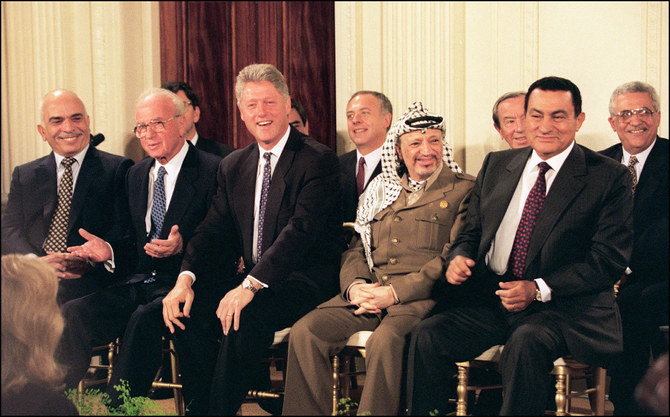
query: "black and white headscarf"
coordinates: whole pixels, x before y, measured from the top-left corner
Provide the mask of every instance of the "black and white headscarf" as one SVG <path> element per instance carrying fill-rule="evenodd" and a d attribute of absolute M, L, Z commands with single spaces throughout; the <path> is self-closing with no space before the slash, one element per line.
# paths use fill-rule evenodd
<path fill-rule="evenodd" d="M 400 194 L 402 187 L 399 171 L 401 164 L 396 151 L 395 145 L 401 135 L 417 130 L 436 129 L 442 130 L 442 143 L 443 147 L 442 158 L 452 171 L 459 173 L 463 172 L 453 159 L 453 151 L 446 138 L 446 132 L 444 120 L 441 116 L 430 113 L 421 102 L 415 102 L 409 108 L 390 129 L 382 148 L 382 172 L 371 181 L 360 198 L 356 216 L 355 229 L 360 235 L 363 244 L 368 265 L 371 272 L 374 265 L 371 254 L 371 223 L 375 215 L 396 201 Z"/>

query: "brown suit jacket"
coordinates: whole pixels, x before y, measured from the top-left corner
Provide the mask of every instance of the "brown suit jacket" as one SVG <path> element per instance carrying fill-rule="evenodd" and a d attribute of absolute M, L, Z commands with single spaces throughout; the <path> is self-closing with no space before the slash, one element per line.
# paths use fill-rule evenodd
<path fill-rule="evenodd" d="M 356 279 L 372 283 L 378 282 L 382 286 L 391 284 L 401 303 L 389 307 L 386 312 L 390 315 L 409 315 L 424 317 L 436 303 L 430 296 L 434 283 L 445 274 L 444 261 L 451 244 L 461 230 L 467 209 L 470 193 L 474 185 L 474 177 L 467 174 L 455 174 L 444 163 L 442 169 L 435 181 L 413 205 L 407 205 L 404 190 L 394 203 L 376 215 L 372 224 L 372 256 L 375 265 L 372 272 L 368 268 L 362 243 L 357 239 L 343 255 L 340 276 L 341 293 L 319 307 L 349 306 L 344 293 Z"/>

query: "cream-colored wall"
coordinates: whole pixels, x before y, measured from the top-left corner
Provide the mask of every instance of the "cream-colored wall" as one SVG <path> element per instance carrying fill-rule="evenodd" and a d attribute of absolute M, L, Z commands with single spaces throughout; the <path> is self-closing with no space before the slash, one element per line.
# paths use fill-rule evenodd
<path fill-rule="evenodd" d="M 446 115 L 448 135 L 455 149 L 457 159 L 468 172 L 476 175 L 487 152 L 505 148 L 492 126 L 491 107 L 496 98 L 506 91 L 524 89 L 534 80 L 550 74 L 572 79 L 582 90 L 586 120 L 576 140 L 598 150 L 618 141 L 607 122 L 608 96 L 617 85 L 636 79 L 654 84 L 661 97 L 662 118 L 660 135 L 668 138 L 668 77 L 668 2 L 335 2 L 337 132 L 339 153 L 353 148 L 346 131 L 345 108 L 350 95 L 358 89 L 382 90 L 393 102 L 396 117 L 418 99 L 431 110 Z M 2 2 L 2 94 L 1 125 L 2 197 L 8 194 L 12 168 L 46 154 L 50 150 L 36 132 L 38 102 L 47 91 L 61 87 L 77 91 L 86 104 L 92 121 L 92 133 L 103 132 L 107 138 L 99 148 L 138 160 L 143 155 L 132 134 L 135 98 L 146 88 L 160 85 L 160 49 L 158 4 L 154 2 Z"/>
<path fill-rule="evenodd" d="M 457 159 L 468 172 L 476 175 L 486 154 L 506 147 L 493 128 L 490 109 L 497 97 L 510 90 L 525 90 L 536 79 L 550 75 L 562 76 L 575 82 L 581 90 L 586 120 L 576 140 L 597 151 L 619 141 L 607 122 L 609 96 L 616 86 L 632 80 L 642 80 L 654 85 L 661 97 L 662 118 L 659 134 L 668 138 L 668 2 L 335 2 L 337 115 L 338 150 L 354 149 L 347 133 L 345 114 L 346 104 L 351 94 L 359 89 L 375 89 L 384 92 L 394 104 L 394 120 L 414 101 L 420 100 L 431 110 L 446 115 L 448 136 L 455 148 Z"/>
<path fill-rule="evenodd" d="M 144 156 L 133 134 L 135 100 L 144 89 L 160 85 L 160 49 L 158 4 L 154 2 L 2 2 L 2 121 L 1 125 L 2 175 L 2 197 L 7 198 L 13 167 L 49 153 L 50 149 L 37 133 L 36 126 L 39 122 L 38 105 L 45 92 L 58 88 L 65 88 L 77 92 L 84 102 L 91 119 L 91 133 L 102 132 L 106 138 L 99 148 L 112 153 L 123 154 L 137 160 Z"/>

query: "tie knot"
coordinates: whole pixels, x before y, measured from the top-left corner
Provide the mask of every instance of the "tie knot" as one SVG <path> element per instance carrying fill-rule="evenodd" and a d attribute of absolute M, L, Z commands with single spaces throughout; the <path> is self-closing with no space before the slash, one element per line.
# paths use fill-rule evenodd
<path fill-rule="evenodd" d="M 62 160 L 61 164 L 65 167 L 68 168 L 72 166 L 76 160 L 75 159 L 74 157 L 66 157 Z"/>
<path fill-rule="evenodd" d="M 366 164 L 365 159 L 364 157 L 360 157 L 359 162 L 359 167 L 365 166 Z"/>
<path fill-rule="evenodd" d="M 271 158 L 272 154 L 271 152 L 266 152 L 263 154 L 264 160 L 265 158 L 266 163 L 270 163 L 271 162 Z"/>
<path fill-rule="evenodd" d="M 545 162 L 542 162 L 538 164 L 540 175 L 544 175 L 551 168 L 549 164 Z"/>
<path fill-rule="evenodd" d="M 637 164 L 638 162 L 638 158 L 637 160 L 636 156 L 631 156 L 629 159 L 629 161 L 628 166 L 631 167 Z"/>
<path fill-rule="evenodd" d="M 162 166 L 160 166 L 158 172 L 158 179 L 162 179 L 163 177 L 166 173 L 166 169 Z"/>

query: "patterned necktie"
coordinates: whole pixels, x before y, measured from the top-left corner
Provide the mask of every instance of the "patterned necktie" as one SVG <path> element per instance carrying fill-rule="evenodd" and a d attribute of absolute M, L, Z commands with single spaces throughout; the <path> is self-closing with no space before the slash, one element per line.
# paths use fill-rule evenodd
<path fill-rule="evenodd" d="M 159 238 L 162 229 L 166 208 L 166 200 L 164 178 L 166 171 L 162 165 L 158 171 L 157 179 L 154 183 L 153 200 L 151 215 L 152 224 L 149 237 L 149 241 Z"/>
<path fill-rule="evenodd" d="M 48 235 L 43 246 L 44 252 L 65 252 L 67 247 L 66 242 L 66 235 L 70 212 L 73 189 L 73 180 L 72 165 L 76 159 L 72 157 L 65 157 L 61 163 L 65 169 L 58 191 L 58 205 L 50 226 Z"/>
<path fill-rule="evenodd" d="M 258 228 L 257 245 L 257 260 L 260 260 L 262 252 L 263 229 L 264 223 L 264 218 L 271 177 L 271 160 L 272 152 L 265 152 L 263 155 L 265 162 L 263 172 L 263 178 L 259 210 Z"/>
<path fill-rule="evenodd" d="M 360 157 L 358 164 L 358 171 L 356 177 L 357 193 L 358 197 L 363 192 L 365 184 L 365 167 L 366 163 L 364 158 Z"/>
<path fill-rule="evenodd" d="M 638 181 L 635 166 L 638 162 L 638 159 L 634 156 L 630 156 L 629 161 L 627 167 L 629 171 L 632 178 L 632 193 L 634 197 L 636 186 Z"/>
<path fill-rule="evenodd" d="M 536 219 L 542 208 L 545 199 L 546 189 L 546 182 L 545 175 L 547 170 L 551 168 L 546 162 L 542 162 L 538 165 L 539 169 L 539 173 L 536 181 L 529 193 L 524 206 L 521 218 L 515 237 L 512 250 L 510 256 L 510 265 L 512 272 L 513 280 L 521 280 L 523 275 L 530 239 L 535 225 Z"/>

